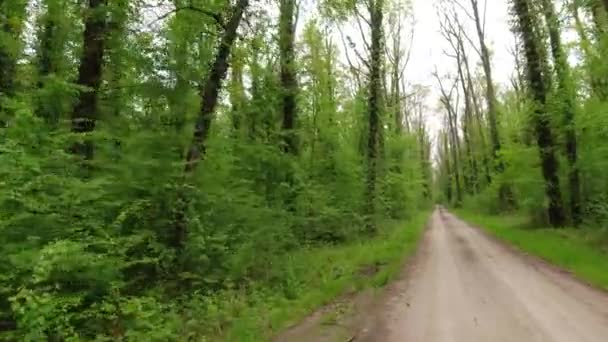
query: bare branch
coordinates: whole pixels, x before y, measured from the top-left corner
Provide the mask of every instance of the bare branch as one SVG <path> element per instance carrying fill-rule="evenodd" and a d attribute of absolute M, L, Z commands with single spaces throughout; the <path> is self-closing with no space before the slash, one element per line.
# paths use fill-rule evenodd
<path fill-rule="evenodd" d="M 163 20 L 172 15 L 185 10 L 192 11 L 209 17 L 215 21 L 217 25 L 223 28 L 224 24 L 223 20 L 220 14 L 193 6 L 181 6 L 183 7 L 178 7 L 174 9 L 163 14 L 155 19 L 152 23 L 158 22 Z"/>

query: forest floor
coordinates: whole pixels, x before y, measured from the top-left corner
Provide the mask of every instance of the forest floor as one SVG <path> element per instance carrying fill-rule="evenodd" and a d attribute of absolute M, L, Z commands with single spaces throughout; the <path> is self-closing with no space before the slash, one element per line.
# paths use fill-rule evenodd
<path fill-rule="evenodd" d="M 416 255 L 403 269 L 401 278 L 388 286 L 382 294 L 359 293 L 321 310 L 299 325 L 285 332 L 276 341 L 358 341 L 413 341 L 418 342 L 457 341 L 576 341 L 603 342 L 608 334 L 608 293 L 594 288 L 576 279 L 570 274 L 537 258 L 522 253 L 490 236 L 481 230 L 474 228 L 443 209 L 437 209 L 434 214 Z"/>

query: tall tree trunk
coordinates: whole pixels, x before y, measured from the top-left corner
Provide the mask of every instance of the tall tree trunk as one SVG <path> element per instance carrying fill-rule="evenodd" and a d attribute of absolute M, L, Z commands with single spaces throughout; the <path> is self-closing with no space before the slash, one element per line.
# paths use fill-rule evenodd
<path fill-rule="evenodd" d="M 46 0 L 46 11 L 41 18 L 40 23 L 41 28 L 39 32 L 39 44 L 37 54 L 38 58 L 38 79 L 37 83 L 39 91 L 44 88 L 46 78 L 51 75 L 55 75 L 64 70 L 62 61 L 66 52 L 64 48 L 66 43 L 62 36 L 62 32 L 65 28 L 62 22 L 65 22 L 67 18 L 63 15 L 66 5 L 63 1 L 51 0 Z M 37 115 L 45 119 L 51 125 L 56 125 L 59 120 L 59 116 L 63 114 L 59 106 L 49 106 L 49 98 L 42 98 L 38 95 L 35 111 Z"/>
<path fill-rule="evenodd" d="M 200 88 L 201 107 L 196 122 L 192 140 L 186 158 L 185 172 L 190 173 L 194 171 L 206 152 L 206 142 L 208 138 L 219 93 L 222 87 L 222 83 L 225 78 L 229 66 L 228 61 L 233 44 L 237 36 L 237 31 L 243 16 L 245 10 L 249 4 L 249 0 L 239 0 L 232 10 L 232 16 L 226 25 L 214 59 L 210 67 L 210 71 Z"/>
<path fill-rule="evenodd" d="M 428 147 L 429 143 L 428 140 L 425 126 L 423 122 L 420 122 L 419 125 L 418 132 L 420 155 L 420 164 L 422 175 L 424 198 L 427 199 L 431 198 L 431 190 L 429 172 L 429 160 L 430 156 L 428 152 L 429 148 Z"/>
<path fill-rule="evenodd" d="M 555 140 L 551 131 L 551 121 L 546 107 L 547 101 L 547 81 L 543 74 L 543 65 L 547 65 L 542 59 L 541 45 L 543 41 L 537 35 L 538 29 L 534 26 L 538 18 L 534 17 L 528 0 L 513 0 L 513 7 L 517 22 L 518 29 L 522 39 L 527 67 L 527 77 L 535 103 L 534 115 L 533 119 L 536 132 L 546 193 L 549 203 L 548 214 L 549 222 L 554 226 L 563 226 L 565 221 L 560 184 L 558 176 L 558 161 L 555 155 Z"/>
<path fill-rule="evenodd" d="M 445 164 L 446 173 L 447 177 L 446 196 L 449 204 L 452 202 L 453 195 L 452 184 L 452 177 L 453 179 L 452 172 L 450 162 L 450 155 L 448 139 L 448 133 L 444 132 L 442 137 L 443 139 L 443 145 L 444 155 L 442 159 Z"/>
<path fill-rule="evenodd" d="M 206 152 L 206 144 L 211 126 L 213 116 L 217 103 L 219 94 L 228 69 L 228 58 L 237 35 L 237 31 L 245 11 L 249 4 L 249 0 L 239 0 L 232 10 L 232 15 L 226 25 L 215 55 L 214 59 L 210 66 L 209 72 L 200 89 L 201 107 L 199 114 L 196 120 L 192 141 L 189 148 L 186 156 L 185 173 L 187 177 L 194 172 Z M 188 200 L 183 193 L 179 193 L 179 208 L 176 210 L 173 243 L 175 248 L 182 249 L 186 240 L 187 232 L 186 211 L 188 207 Z"/>
<path fill-rule="evenodd" d="M 295 43 L 295 14 L 296 0 L 280 0 L 279 45 L 280 53 L 281 75 L 283 110 L 283 118 L 282 127 L 284 138 L 283 150 L 288 153 L 297 154 L 298 150 L 298 145 L 296 131 L 297 106 L 296 102 L 297 90 L 297 86 L 294 45 Z"/>
<path fill-rule="evenodd" d="M 382 56 L 383 50 L 382 46 L 383 36 L 383 8 L 384 0 L 373 0 L 370 6 L 371 30 L 371 52 L 369 84 L 368 111 L 368 131 L 367 154 L 366 204 L 367 224 L 368 231 L 372 233 L 376 231 L 375 218 L 376 184 L 379 150 L 380 128 L 380 118 L 382 95 Z"/>
<path fill-rule="evenodd" d="M 104 103 L 109 114 L 115 118 L 122 117 L 122 113 L 129 110 L 131 100 L 125 90 L 124 84 L 127 77 L 125 74 L 129 71 L 129 67 L 126 65 L 128 52 L 128 45 L 126 41 L 129 23 L 130 11 L 129 7 L 132 0 L 113 0 L 107 4 L 110 12 L 110 19 L 108 23 L 108 29 L 106 43 L 107 59 L 107 66 L 105 69 L 105 82 L 109 88 L 103 97 L 113 99 Z"/>
<path fill-rule="evenodd" d="M 556 16 L 554 6 L 550 0 L 543 0 L 543 5 L 545 18 L 548 25 L 552 56 L 553 56 L 555 70 L 558 81 L 558 94 L 563 100 L 565 139 L 566 137 L 566 154 L 569 164 L 569 174 L 570 210 L 573 223 L 579 224 L 581 220 L 581 207 L 580 178 L 577 163 L 577 143 L 574 118 L 575 114 L 575 94 L 573 90 L 571 71 L 562 44 L 559 22 Z"/>
<path fill-rule="evenodd" d="M 491 183 L 490 162 L 488 157 L 487 144 L 482 123 L 483 119 L 480 107 L 478 104 L 478 98 L 475 87 L 474 88 L 473 77 L 470 69 L 469 60 L 467 54 L 463 52 L 462 56 L 467 82 L 467 86 L 469 90 L 470 99 L 476 125 L 477 134 L 479 135 L 480 143 L 479 150 L 481 150 L 481 156 L 485 179 L 488 184 Z"/>
<path fill-rule="evenodd" d="M 590 0 L 584 3 L 583 8 L 590 12 L 594 24 L 594 28 L 593 32 L 596 39 L 596 45 L 593 49 L 592 41 L 587 35 L 584 24 L 580 17 L 579 8 L 579 3 L 575 0 L 573 0 L 569 6 L 574 18 L 576 32 L 579 36 L 580 43 L 580 47 L 584 55 L 587 77 L 589 85 L 594 95 L 600 100 L 605 101 L 608 97 L 608 81 L 606 64 L 603 59 L 604 52 L 608 49 L 608 38 L 606 35 L 606 27 L 608 24 L 608 14 L 599 0 Z"/>
<path fill-rule="evenodd" d="M 87 9 L 84 20 L 85 26 L 83 37 L 83 47 L 82 54 L 78 70 L 78 76 L 77 85 L 87 88 L 79 91 L 79 95 L 72 113 L 72 131 L 78 133 L 85 133 L 93 131 L 98 117 L 98 95 L 102 77 L 102 70 L 104 55 L 104 42 L 107 29 L 106 16 L 106 10 L 107 0 L 89 0 Z M 77 143 L 72 146 L 72 152 L 81 156 L 87 159 L 92 159 L 94 151 L 94 147 L 92 141 L 85 141 L 81 143 Z"/>
<path fill-rule="evenodd" d="M 11 97 L 15 94 L 15 82 L 17 63 L 18 58 L 21 53 L 21 44 L 19 44 L 25 17 L 26 5 L 26 0 L 16 0 L 10 1 L 4 0 L 0 0 L 0 127 L 4 127 L 6 123 L 5 116 L 7 116 L 5 102 L 6 98 Z"/>
<path fill-rule="evenodd" d="M 230 82 L 230 95 L 231 111 L 230 115 L 233 133 L 234 137 L 239 137 L 241 130 L 244 106 L 245 102 L 245 89 L 243 81 L 243 58 L 240 56 L 237 57 L 233 52 Z"/>
<path fill-rule="evenodd" d="M 458 72 L 461 85 L 465 99 L 464 117 L 463 124 L 463 135 L 465 146 L 466 159 L 470 170 L 470 174 L 465 175 L 466 186 L 469 193 L 477 193 L 477 165 L 472 153 L 470 130 L 470 125 L 472 122 L 472 100 L 471 95 L 466 83 L 466 79 L 463 71 L 463 67 L 461 58 L 462 50 L 458 55 Z"/>
<path fill-rule="evenodd" d="M 490 53 L 485 41 L 485 34 L 481 16 L 479 12 L 478 0 L 471 0 L 476 30 L 480 45 L 481 59 L 486 81 L 486 98 L 488 109 L 488 119 L 490 131 L 490 137 L 493 156 L 495 163 L 496 171 L 500 173 L 504 170 L 504 166 L 499 157 L 501 146 L 500 138 L 498 128 L 498 115 L 497 102 L 492 73 Z"/>
<path fill-rule="evenodd" d="M 399 51 L 397 49 L 394 56 L 395 59 L 391 84 L 393 88 L 393 104 L 395 131 L 397 135 L 401 134 L 403 130 L 403 125 L 401 92 L 400 71 L 399 69 L 400 61 Z"/>
<path fill-rule="evenodd" d="M 463 197 L 461 181 L 459 156 L 460 146 L 457 130 L 457 113 L 449 98 L 444 98 L 444 104 L 448 117 L 448 128 L 449 140 L 451 140 L 450 147 L 450 152 L 452 159 L 452 167 L 454 178 L 454 182 L 456 189 L 456 199 L 455 206 L 461 206 Z"/>

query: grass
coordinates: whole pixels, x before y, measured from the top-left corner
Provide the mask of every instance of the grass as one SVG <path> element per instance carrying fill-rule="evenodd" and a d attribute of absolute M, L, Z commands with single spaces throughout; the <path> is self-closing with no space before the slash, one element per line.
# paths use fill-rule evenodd
<path fill-rule="evenodd" d="M 263 341 L 271 339 L 273 335 L 300 321 L 320 307 L 346 294 L 368 288 L 380 288 L 398 275 L 404 261 L 414 251 L 430 213 L 422 212 L 407 221 L 387 223 L 376 238 L 356 242 L 349 245 L 319 248 L 296 252 L 284 258 L 272 267 L 280 271 L 275 280 L 278 285 L 272 287 L 262 284 L 254 290 L 242 295 L 226 293 L 213 299 L 207 298 L 204 306 L 217 308 L 214 312 L 205 312 L 209 324 L 217 323 L 215 334 L 219 340 L 236 341 Z"/>
<path fill-rule="evenodd" d="M 486 230 L 495 236 L 507 242 L 525 252 L 539 257 L 574 274 L 581 279 L 600 288 L 608 290 L 608 250 L 606 250 L 606 241 L 600 229 L 584 228 L 579 229 L 569 228 L 554 229 L 543 227 L 530 227 L 529 220 L 522 216 L 511 215 L 495 216 L 480 215 L 466 210 L 455 210 L 459 216 L 469 222 Z"/>

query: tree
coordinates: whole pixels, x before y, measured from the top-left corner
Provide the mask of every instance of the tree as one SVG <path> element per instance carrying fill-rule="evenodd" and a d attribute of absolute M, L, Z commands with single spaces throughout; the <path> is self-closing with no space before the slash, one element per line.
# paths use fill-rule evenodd
<path fill-rule="evenodd" d="M 447 130 L 447 137 L 446 138 L 450 143 L 446 142 L 446 153 L 450 153 L 452 159 L 449 167 L 452 173 L 450 176 L 454 178 L 452 182 L 455 186 L 456 194 L 455 203 L 456 207 L 462 205 L 463 195 L 461 181 L 459 156 L 460 150 L 460 141 L 457 130 L 458 115 L 457 110 L 459 101 L 458 96 L 454 104 L 454 90 L 458 94 L 457 89 L 458 80 L 455 80 L 449 90 L 444 86 L 442 81 L 436 71 L 434 76 L 437 80 L 440 88 L 441 96 L 440 100 L 446 114 Z"/>
<path fill-rule="evenodd" d="M 574 117 L 575 105 L 575 94 L 573 87 L 570 67 L 563 49 L 559 24 L 553 4 L 550 0 L 543 0 L 543 6 L 545 19 L 547 23 L 549 35 L 554 68 L 558 83 L 558 94 L 563 100 L 564 126 L 566 143 L 566 154 L 569 164 L 569 173 L 568 177 L 569 181 L 570 209 L 572 220 L 575 224 L 579 224 L 581 220 L 581 205 L 580 180 L 577 162 L 578 157 L 577 152 L 577 142 Z M 603 2 L 608 6 L 608 2 Z"/>
<path fill-rule="evenodd" d="M 63 0 L 45 0 L 45 9 L 38 19 L 39 30 L 36 55 L 37 59 L 37 85 L 38 89 L 36 110 L 36 114 L 44 119 L 53 126 L 58 124 L 60 117 L 70 110 L 67 101 L 62 101 L 62 88 L 66 88 L 67 75 L 72 63 L 66 60 L 65 56 L 70 52 L 67 46 L 73 33 L 68 24 L 72 20 L 78 19 L 69 15 L 70 4 Z"/>
<path fill-rule="evenodd" d="M 466 190 L 470 193 L 476 193 L 478 182 L 477 167 L 477 163 L 473 155 L 471 128 L 473 120 L 473 110 L 474 102 L 472 82 L 465 72 L 465 68 L 468 68 L 468 60 L 463 39 L 463 30 L 456 13 L 452 13 L 452 18 L 446 14 L 444 20 L 441 25 L 442 34 L 449 43 L 452 49 L 452 53 L 445 53 L 450 57 L 455 59 L 457 67 L 457 80 L 460 84 L 465 104 L 464 109 L 463 126 L 463 135 L 465 147 L 466 162 L 468 169 L 464 176 Z M 445 99 L 445 92 L 443 92 Z"/>
<path fill-rule="evenodd" d="M 188 150 L 185 162 L 185 170 L 186 176 L 190 176 L 196 169 L 199 163 L 206 153 L 206 142 L 208 138 L 214 113 L 217 103 L 220 90 L 228 69 L 228 58 L 237 36 L 237 31 L 245 11 L 249 4 L 249 0 L 240 0 L 234 5 L 231 16 L 226 25 L 215 55 L 209 70 L 210 70 L 200 89 L 200 94 L 201 106 L 199 114 L 196 120 L 192 141 Z M 188 200 L 180 194 L 182 207 L 177 209 L 176 213 L 173 244 L 177 248 L 182 249 L 187 236 L 186 218 L 185 218 Z"/>
<path fill-rule="evenodd" d="M 209 133 L 220 90 L 228 69 L 228 58 L 237 36 L 237 31 L 246 9 L 249 4 L 249 0 L 239 0 L 234 7 L 229 21 L 227 22 L 213 61 L 210 66 L 210 70 L 208 75 L 202 83 L 200 90 L 201 109 L 196 121 L 192 142 L 188 150 L 185 171 L 189 173 L 193 172 L 206 152 L 206 147 L 205 143 L 208 138 Z"/>
<path fill-rule="evenodd" d="M 558 175 L 558 162 L 555 154 L 556 148 L 555 139 L 551 130 L 550 116 L 547 111 L 548 81 L 548 76 L 544 74 L 543 69 L 547 62 L 542 59 L 542 41 L 538 35 L 538 28 L 534 25 L 537 20 L 528 0 L 513 0 L 513 12 L 517 22 L 517 29 L 521 37 L 527 68 L 527 79 L 534 101 L 534 110 L 533 119 L 541 161 L 542 171 L 545 182 L 545 189 L 548 202 L 548 214 L 549 222 L 554 226 L 564 226 L 565 218 Z"/>
<path fill-rule="evenodd" d="M 370 12 L 371 43 L 369 64 L 370 68 L 368 91 L 368 126 L 367 159 L 367 176 L 366 201 L 368 220 L 367 227 L 370 232 L 374 232 L 376 229 L 374 218 L 376 212 L 375 208 L 377 171 L 379 153 L 380 115 L 382 103 L 382 72 L 383 16 L 384 0 L 373 0 L 369 6 Z"/>
<path fill-rule="evenodd" d="M 486 98 L 488 110 L 487 114 L 490 130 L 490 135 L 492 151 L 495 162 L 496 170 L 500 173 L 504 167 L 502 162 L 499 157 L 501 146 L 500 138 L 498 130 L 498 115 L 497 102 L 492 72 L 490 52 L 485 41 L 485 17 L 482 18 L 480 14 L 478 0 L 470 0 L 477 33 L 480 47 L 479 51 L 485 76 L 486 84 Z"/>
<path fill-rule="evenodd" d="M 26 6 L 26 0 L 19 0 L 15 1 L 4 1 L 0 2 L 0 114 L 6 111 L 6 98 L 11 97 L 15 94 L 15 86 L 17 66 L 17 61 L 21 53 L 21 34 L 24 22 Z M 0 126 L 6 124 L 5 119 L 0 116 Z"/>
<path fill-rule="evenodd" d="M 281 82 L 283 89 L 283 119 L 282 126 L 284 137 L 283 148 L 285 152 L 297 154 L 297 136 L 295 131 L 296 127 L 297 107 L 296 101 L 297 93 L 297 85 L 294 44 L 295 40 L 295 32 L 296 28 L 295 23 L 295 19 L 296 0 L 280 0 L 279 44 L 281 65 Z"/>
<path fill-rule="evenodd" d="M 87 9 L 84 13 L 83 49 L 78 70 L 78 75 L 77 84 L 83 88 L 79 92 L 78 98 L 74 106 L 71 119 L 72 123 L 72 131 L 76 133 L 88 133 L 93 131 L 99 117 L 98 108 L 99 90 L 102 80 L 104 51 L 104 43 L 106 38 L 107 30 L 106 8 L 107 4 L 107 0 L 89 0 Z M 92 159 L 94 151 L 93 143 L 90 141 L 85 141 L 81 143 L 75 143 L 72 147 L 73 153 L 80 155 L 86 159 Z"/>

